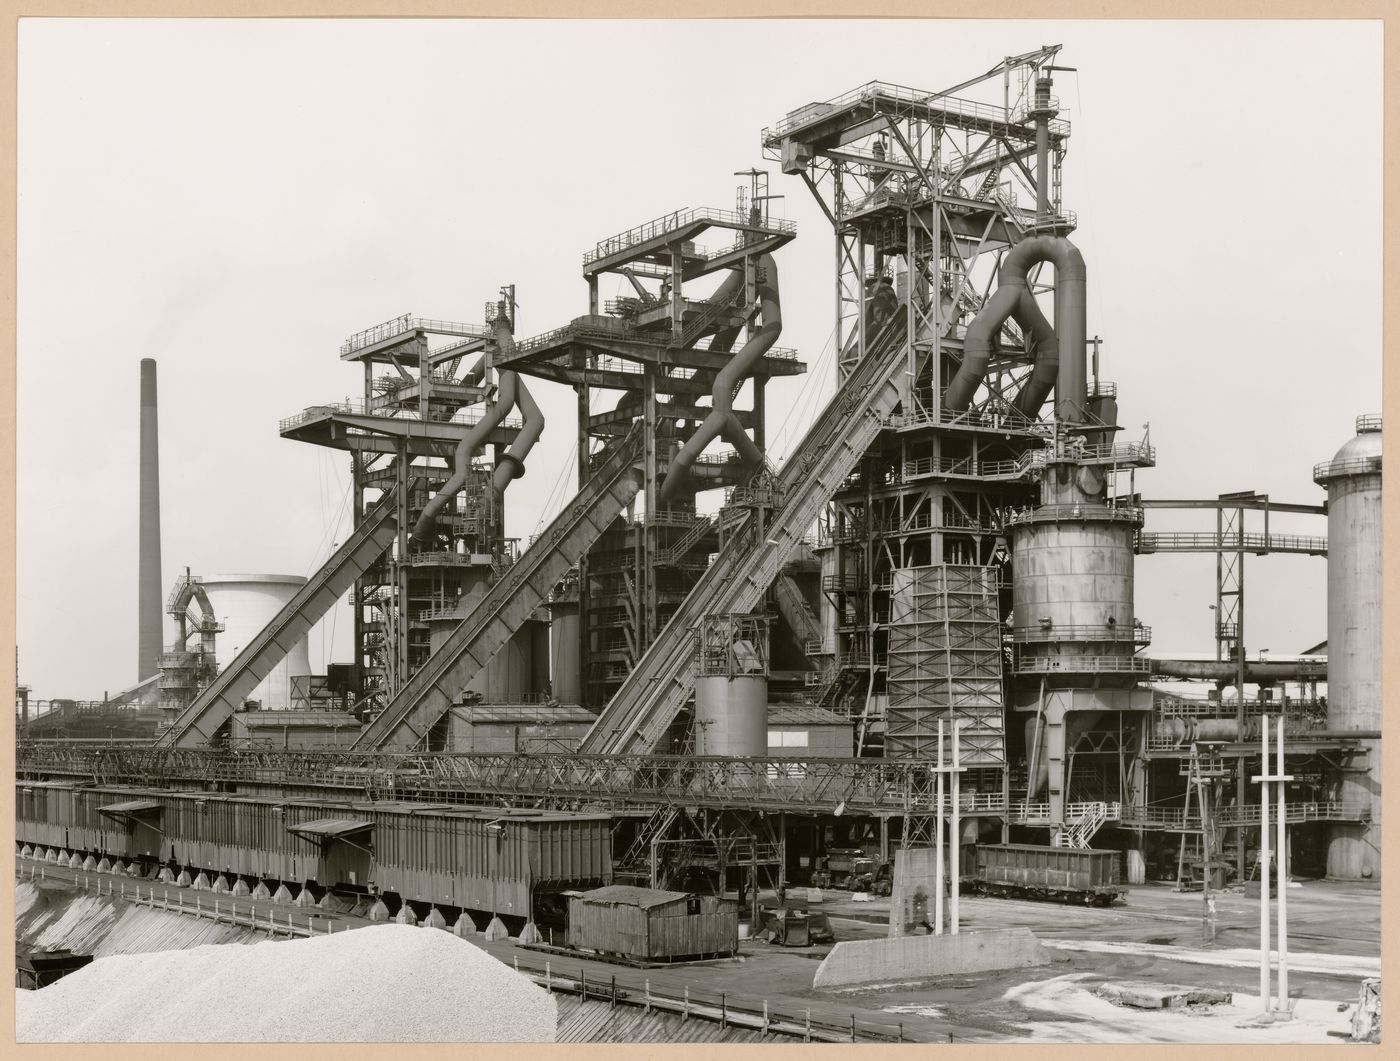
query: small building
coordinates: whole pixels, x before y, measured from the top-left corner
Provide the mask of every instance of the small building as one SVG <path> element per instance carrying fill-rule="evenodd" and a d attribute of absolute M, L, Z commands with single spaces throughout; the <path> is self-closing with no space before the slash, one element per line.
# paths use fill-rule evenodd
<path fill-rule="evenodd" d="M 242 711 L 231 716 L 230 736 L 238 745 L 247 742 L 254 746 L 283 750 L 299 750 L 350 747 L 361 732 L 362 724 L 352 715 L 341 711 L 325 710 L 278 709 Z"/>
<path fill-rule="evenodd" d="M 543 752 L 572 752 L 596 720 L 595 713 L 573 705 L 509 704 L 496 705 L 484 704 L 454 707 L 451 712 L 449 749 L 454 752 L 484 754 L 509 754 Z"/>
<path fill-rule="evenodd" d="M 55 982 L 63 977 L 84 967 L 93 961 L 92 955 L 74 953 L 66 949 L 48 950 L 19 947 L 16 952 L 16 988 L 27 990 L 37 990 Z"/>
<path fill-rule="evenodd" d="M 768 712 L 768 755 L 773 756 L 805 756 L 813 758 L 848 758 L 854 755 L 854 727 L 850 718 L 833 710 L 804 705 L 772 704 Z"/>
<path fill-rule="evenodd" d="M 738 904 L 718 897 L 613 884 L 569 897 L 568 940 L 570 947 L 644 961 L 660 962 L 734 955 L 738 949 Z"/>

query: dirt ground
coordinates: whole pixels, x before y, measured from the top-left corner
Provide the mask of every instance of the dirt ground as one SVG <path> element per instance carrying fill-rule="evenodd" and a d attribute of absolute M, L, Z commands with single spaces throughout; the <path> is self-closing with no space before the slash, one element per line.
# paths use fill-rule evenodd
<path fill-rule="evenodd" d="M 1295 884 L 1288 893 L 1290 977 L 1295 1020 L 1262 1027 L 1239 1027 L 1260 1013 L 1258 970 L 1259 901 L 1228 892 L 1216 895 L 1216 939 L 1203 946 L 1201 893 L 1176 893 L 1168 884 L 1133 887 L 1126 902 L 1104 909 L 999 899 L 964 898 L 960 904 L 961 931 L 1026 925 L 1044 942 L 1055 960 L 1045 968 L 866 988 L 839 993 L 889 1012 L 946 1023 L 959 1041 L 1158 1042 L 1340 1042 L 1326 1031 L 1349 1027 L 1350 1012 L 1337 1009 L 1355 1003 L 1362 978 L 1380 975 L 1380 886 L 1318 881 Z M 1120 979 L 1230 990 L 1233 1004 L 1183 1012 L 1151 1012 L 1115 1005 L 1094 995 L 1096 985 Z M 841 939 L 879 938 L 885 934 L 888 900 L 854 903 L 846 893 L 828 892 L 822 904 Z"/>
<path fill-rule="evenodd" d="M 1108 909 L 971 897 L 960 903 L 961 931 L 1026 926 L 1045 944 L 1052 957 L 1051 965 L 1012 973 L 946 977 L 836 991 L 814 991 L 812 977 L 830 945 L 788 949 L 746 939 L 737 959 L 640 970 L 575 957 L 557 958 L 554 967 L 564 976 L 580 969 L 602 984 L 615 977 L 619 988 L 640 992 L 647 982 L 656 991 L 679 995 L 683 987 L 715 999 L 724 991 L 736 1005 L 770 1000 L 775 1008 L 841 1024 L 854 1014 L 863 1022 L 901 1024 L 908 1039 L 929 1042 L 1139 1042 L 1338 1043 L 1327 1032 L 1347 1030 L 1362 978 L 1380 975 L 1380 885 L 1303 882 L 1289 889 L 1290 994 L 1295 1000 L 1295 1021 L 1261 1027 L 1247 1026 L 1261 1011 L 1258 995 L 1258 900 L 1228 893 L 1218 894 L 1216 940 L 1202 946 L 1202 897 L 1158 883 L 1131 888 L 1126 901 Z M 1189 1012 L 1147 1011 L 1115 1005 L 1094 994 L 1095 986 L 1120 979 L 1231 991 L 1232 1003 Z M 889 899 L 855 902 L 848 893 L 828 891 L 819 907 L 829 915 L 838 941 L 885 937 Z M 544 956 L 511 940 L 489 943 L 477 934 L 469 940 L 504 961 L 540 964 Z M 343 931 L 368 922 L 348 915 L 316 913 L 329 927 Z M 241 900 L 260 915 L 286 916 L 286 907 L 266 901 Z M 52 887 L 85 874 L 49 866 Z M 24 929 L 35 911 L 17 910 L 21 940 L 35 934 Z M 188 890 L 146 882 L 164 899 Z M 18 858 L 20 878 L 36 866 Z M 183 922 L 182 914 L 159 914 Z"/>

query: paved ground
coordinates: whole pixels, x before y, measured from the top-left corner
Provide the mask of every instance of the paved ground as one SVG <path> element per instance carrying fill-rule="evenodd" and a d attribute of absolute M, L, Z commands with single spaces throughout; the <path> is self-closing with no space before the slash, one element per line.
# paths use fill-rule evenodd
<path fill-rule="evenodd" d="M 745 940 L 737 960 L 644 971 L 576 958 L 555 958 L 508 941 L 487 944 L 479 934 L 468 938 L 504 961 L 550 968 L 572 978 L 582 970 L 590 982 L 607 983 L 615 976 L 620 989 L 641 992 L 648 981 L 654 990 L 678 996 L 685 988 L 709 1002 L 723 992 L 732 1002 L 798 1013 L 810 1008 L 814 1020 L 846 1023 L 854 1013 L 861 1023 L 903 1024 L 906 1037 L 928 1041 L 1004 1041 L 1034 1036 L 1080 1041 L 1188 1041 L 1194 1036 L 1228 1035 L 1236 1041 L 1325 1041 L 1323 1024 L 1344 1028 L 1348 1017 L 1336 1011 L 1336 1002 L 1355 1002 L 1362 977 L 1375 974 L 1380 952 L 1380 886 L 1307 881 L 1289 890 L 1290 951 L 1296 962 L 1289 986 L 1313 1007 L 1313 1024 L 1259 1032 L 1233 1031 L 1239 1012 L 1213 1024 L 1147 1026 L 1158 1020 L 1093 999 L 1089 989 L 1105 978 L 1221 988 L 1252 997 L 1257 995 L 1258 902 L 1239 895 L 1218 895 L 1216 942 L 1201 947 L 1201 895 L 1174 893 L 1167 884 L 1132 888 L 1126 904 L 1104 909 L 998 899 L 962 899 L 961 930 L 1026 925 L 1051 948 L 1055 962 L 1042 969 L 886 985 L 861 990 L 816 992 L 811 987 L 815 967 L 829 947 L 782 948 Z M 828 891 L 821 907 L 831 917 L 838 940 L 884 937 L 888 899 L 857 904 L 845 893 Z M 237 908 L 283 924 L 289 912 L 298 926 L 314 915 L 317 928 L 341 931 L 367 923 L 361 919 L 243 898 Z M 211 894 L 141 881 L 141 893 L 193 905 L 197 894 L 207 907 Z M 48 878 L 103 880 L 121 890 L 122 878 L 45 866 Z M 40 863 L 17 858 L 17 874 L 26 878 Z M 1242 998 L 1241 1012 L 1259 1004 Z"/>

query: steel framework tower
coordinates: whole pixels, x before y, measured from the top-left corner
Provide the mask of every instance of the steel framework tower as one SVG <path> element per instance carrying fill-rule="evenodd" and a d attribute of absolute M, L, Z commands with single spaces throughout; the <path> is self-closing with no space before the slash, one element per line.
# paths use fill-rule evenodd
<path fill-rule="evenodd" d="M 579 577 L 559 592 L 571 608 L 576 594 L 582 643 L 578 654 L 583 701 L 593 708 L 605 704 L 678 607 L 719 544 L 722 529 L 715 519 L 697 514 L 695 496 L 700 491 L 741 486 L 764 471 L 765 384 L 768 378 L 805 372 L 794 351 L 773 345 L 781 326 L 775 252 L 796 236 L 793 224 L 768 217 L 765 174 L 754 171 L 733 209 L 702 208 L 676 211 L 602 241 L 583 257 L 583 274 L 588 285 L 589 313 L 562 328 L 521 342 L 501 365 L 573 386 L 577 394 L 579 483 L 587 482 L 598 448 L 642 425 L 642 486 L 633 512 L 622 515 L 589 552 Z M 601 285 L 608 278 L 626 283 L 630 294 L 604 300 Z M 701 297 L 693 289 L 716 275 L 724 277 L 718 288 Z M 734 406 L 747 382 L 751 385 L 749 409 Z M 721 439 L 731 448 L 716 451 L 708 442 Z"/>
<path fill-rule="evenodd" d="M 477 593 L 514 560 L 515 543 L 504 537 L 500 490 L 492 482 L 494 468 L 522 425 L 518 418 L 502 418 L 485 436 L 495 452 L 491 460 L 473 463 L 461 490 L 435 518 L 429 539 L 410 549 L 408 530 L 417 524 L 430 497 L 452 478 L 454 449 L 483 418 L 496 381 L 493 368 L 485 358 L 471 365 L 470 358 L 496 349 L 491 326 L 422 319 L 405 315 L 353 335 L 340 348 L 341 359 L 362 365 L 364 385 L 361 399 L 311 407 L 281 423 L 281 436 L 349 451 L 356 530 L 385 495 L 394 494 L 399 534 L 392 548 L 356 579 L 351 598 L 355 616 L 355 684 L 361 703 L 377 712 L 426 660 L 432 651 L 430 619 L 457 610 L 463 597 Z"/>
<path fill-rule="evenodd" d="M 1060 363 L 1084 363 L 1086 341 L 1059 306 L 1076 277 L 1057 260 L 1055 331 L 1034 303 L 1053 288 L 1038 282 L 1041 256 L 1018 276 L 1025 297 L 1017 304 L 1011 251 L 1072 232 L 1076 216 L 1062 207 L 1060 172 L 1070 130 L 1049 87 L 1058 45 L 1007 59 L 984 75 L 937 94 L 874 81 L 834 99 L 795 110 L 762 134 L 765 154 L 805 182 L 834 229 L 837 381 L 891 342 L 903 344 L 902 404 L 828 508 L 819 531 L 824 563 L 826 684 L 820 702 L 843 708 L 857 721 L 858 755 L 931 756 L 938 718 L 962 718 L 964 731 L 978 734 L 966 757 L 965 793 L 1006 792 L 1010 783 L 1008 735 L 1001 731 L 1003 706 L 1019 697 L 1004 693 L 1000 621 L 1007 616 L 1008 522 L 1044 500 L 1047 470 L 1064 465 L 1091 478 L 1098 496 L 1116 472 L 1151 463 L 1150 447 L 1114 447 L 1116 407 L 1112 385 L 1093 380 L 1069 377 L 1046 355 L 1058 342 Z M 1009 299 L 1010 308 L 989 334 L 977 334 L 979 314 Z M 1012 676 L 1036 667 L 1020 660 L 1042 652 L 1016 644 L 1008 662 Z M 1057 389 L 1053 416 L 1040 415 L 1052 384 Z M 957 93 L 992 91 L 1000 98 L 983 102 Z M 1082 264 L 1077 318 L 1082 329 Z"/>

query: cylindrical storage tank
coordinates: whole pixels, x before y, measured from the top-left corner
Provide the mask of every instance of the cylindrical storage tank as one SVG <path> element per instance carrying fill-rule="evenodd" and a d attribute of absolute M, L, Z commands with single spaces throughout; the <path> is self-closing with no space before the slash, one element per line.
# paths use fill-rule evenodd
<path fill-rule="evenodd" d="M 1328 491 L 1328 591 L 1327 707 L 1329 730 L 1376 730 L 1381 728 L 1381 574 L 1382 568 L 1381 417 L 1365 416 L 1357 419 L 1357 435 L 1343 446 L 1332 460 L 1314 468 L 1314 480 Z M 1370 823 L 1337 823 L 1329 835 L 1327 876 L 1343 879 L 1380 879 L 1380 742 L 1364 741 L 1368 755 L 1343 772 L 1340 796 L 1343 802 L 1370 807 Z"/>
<path fill-rule="evenodd" d="M 553 697 L 563 704 L 580 704 L 582 700 L 580 664 L 580 629 L 579 606 L 577 600 L 560 600 L 552 603 L 550 608 L 551 684 Z"/>
<path fill-rule="evenodd" d="M 549 678 L 551 654 L 550 623 L 540 620 L 533 620 L 528 625 L 532 640 L 532 670 L 528 678 L 527 690 L 537 698 L 542 698 L 547 688 L 551 688 Z"/>
<path fill-rule="evenodd" d="M 1065 518 L 1032 518 L 1013 524 L 1011 534 L 1014 637 L 1022 654 L 1033 656 L 1131 656 L 1134 652 L 1134 522 L 1120 518 L 1111 510 L 1085 503 L 1077 519 L 1068 511 Z"/>
<path fill-rule="evenodd" d="M 201 581 L 218 621 L 224 625 L 224 630 L 216 636 L 217 658 L 226 668 L 277 615 L 307 581 L 304 576 L 267 574 L 233 574 L 202 577 Z M 290 678 L 311 674 L 306 638 L 302 637 L 247 698 L 260 702 L 261 708 L 283 710 L 290 707 Z"/>
<path fill-rule="evenodd" d="M 712 675 L 698 677 L 695 688 L 695 746 L 697 755 L 763 757 L 768 753 L 767 719 L 768 681 L 766 676 L 737 676 Z"/>

